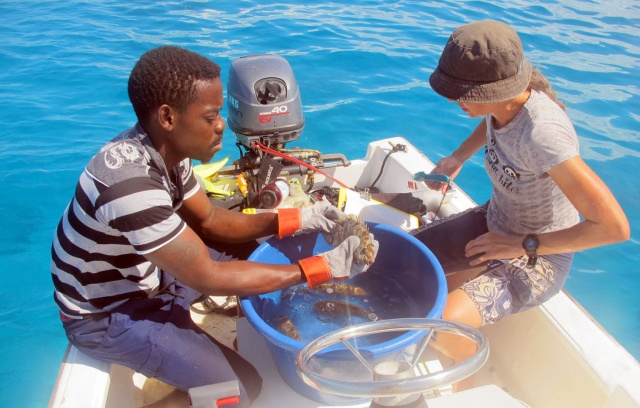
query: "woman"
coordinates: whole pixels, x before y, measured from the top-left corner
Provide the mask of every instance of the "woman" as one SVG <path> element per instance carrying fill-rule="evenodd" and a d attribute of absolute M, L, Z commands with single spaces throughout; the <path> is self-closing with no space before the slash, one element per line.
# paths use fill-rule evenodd
<path fill-rule="evenodd" d="M 462 322 L 477 328 L 497 321 L 507 315 L 520 312 L 539 305 L 561 290 L 570 269 L 574 252 L 627 240 L 630 235 L 629 224 L 620 206 L 605 184 L 585 163 L 579 155 L 578 138 L 572 125 L 546 79 L 525 60 L 522 44 L 516 32 L 506 24 L 495 21 L 481 21 L 462 26 L 453 32 L 430 79 L 431 87 L 439 94 L 456 103 L 472 118 L 483 118 L 473 132 L 451 155 L 440 160 L 431 173 L 448 175 L 452 180 L 460 171 L 463 163 L 484 147 L 485 167 L 493 185 L 493 192 L 489 203 L 429 225 L 415 232 L 416 236 L 431 248 L 445 268 L 450 291 L 443 314 L 444 319 Z M 438 339 L 436 347 L 455 361 L 463 360 L 475 352 L 474 343 L 463 338 L 442 334 Z M 439 183 L 429 183 L 431 189 L 447 189 Z"/>

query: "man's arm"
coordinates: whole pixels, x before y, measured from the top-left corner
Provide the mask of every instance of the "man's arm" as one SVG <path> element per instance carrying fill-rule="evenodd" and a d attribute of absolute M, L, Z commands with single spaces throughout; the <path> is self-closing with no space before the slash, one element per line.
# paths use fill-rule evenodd
<path fill-rule="evenodd" d="M 198 236 L 207 241 L 231 243 L 240 243 L 278 233 L 278 217 L 276 213 L 246 214 L 216 207 L 211 203 L 204 191 L 200 190 L 186 201 L 178 211 L 179 216 L 185 221 Z"/>
<path fill-rule="evenodd" d="M 274 265 L 243 261 L 216 262 L 211 259 L 207 248 L 203 242 L 189 226 L 173 240 L 156 251 L 145 255 L 148 260 L 187 285 L 206 295 L 232 295 L 247 296 L 265 293 L 303 282 L 304 277 L 298 264 L 286 265 Z"/>
<path fill-rule="evenodd" d="M 370 265 L 353 263 L 353 255 L 361 241 L 356 237 L 350 237 L 333 249 L 321 254 L 304 259 L 293 265 L 275 265 L 244 261 L 217 262 L 210 259 L 208 250 L 202 239 L 230 243 L 239 243 L 272 234 L 282 237 L 297 233 L 330 232 L 335 220 L 345 215 L 336 208 L 324 201 L 302 209 L 285 209 L 279 212 L 248 215 L 214 207 L 203 191 L 199 190 L 184 203 L 178 213 L 187 223 L 187 228 L 175 239 L 160 249 L 147 255 L 147 259 L 162 269 L 204 294 L 215 295 L 226 295 L 233 294 L 245 296 L 269 292 L 306 281 L 311 286 L 335 279 L 340 280 L 366 271 Z M 371 236 L 375 259 L 378 246 L 377 241 Z"/>
<path fill-rule="evenodd" d="M 354 263 L 354 255 L 360 244 L 360 239 L 354 235 L 349 237 L 333 249 L 318 255 L 303 259 L 292 265 L 276 265 L 245 261 L 217 262 L 209 258 L 209 252 L 203 241 L 188 225 L 177 237 L 159 249 L 144 256 L 152 263 L 203 294 L 212 295 L 230 295 L 249 296 L 269 292 L 307 281 L 310 287 L 333 280 L 342 280 L 364 272 L 369 268 L 370 263 Z M 378 250 L 378 243 L 370 233 L 374 260 Z M 323 207 L 326 212 L 333 212 L 336 207 Z"/>

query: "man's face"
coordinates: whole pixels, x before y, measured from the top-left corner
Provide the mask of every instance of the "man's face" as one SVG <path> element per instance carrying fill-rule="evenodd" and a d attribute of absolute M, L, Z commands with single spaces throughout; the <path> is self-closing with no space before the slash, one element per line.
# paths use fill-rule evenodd
<path fill-rule="evenodd" d="M 222 81 L 218 78 L 214 80 L 203 81 L 197 82 L 198 98 L 181 114 L 177 115 L 175 130 L 177 131 L 172 139 L 172 146 L 183 156 L 203 162 L 211 161 L 216 152 L 220 151 L 222 147 L 223 132 L 226 126 L 225 122 L 219 114 L 224 104 Z"/>

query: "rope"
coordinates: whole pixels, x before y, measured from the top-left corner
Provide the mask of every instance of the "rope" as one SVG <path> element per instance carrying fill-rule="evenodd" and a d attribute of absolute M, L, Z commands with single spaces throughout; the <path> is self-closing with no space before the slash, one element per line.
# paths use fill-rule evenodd
<path fill-rule="evenodd" d="M 258 141 L 254 141 L 252 144 L 260 151 L 284 158 L 294 163 L 301 165 L 321 174 L 335 182 L 342 187 L 350 189 L 349 187 L 340 181 L 329 175 L 323 171 L 309 164 L 302 160 L 300 160 L 278 151 L 270 148 Z"/>

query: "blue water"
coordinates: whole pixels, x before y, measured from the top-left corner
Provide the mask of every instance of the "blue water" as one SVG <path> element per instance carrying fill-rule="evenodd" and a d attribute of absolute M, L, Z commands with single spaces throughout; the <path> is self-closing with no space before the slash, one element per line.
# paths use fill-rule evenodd
<path fill-rule="evenodd" d="M 128 74 L 142 52 L 165 43 L 183 46 L 212 58 L 222 66 L 224 82 L 232 58 L 253 53 L 279 53 L 289 60 L 300 86 L 307 125 L 298 145 L 320 149 L 326 153 L 344 152 L 350 159 L 363 157 L 369 140 L 403 135 L 434 159 L 449 154 L 476 124 L 429 89 L 428 77 L 450 32 L 463 23 L 486 18 L 499 19 L 518 27 L 529 59 L 551 79 L 579 133 L 583 158 L 608 184 L 630 218 L 633 238 L 627 243 L 592 250 L 578 254 L 566 288 L 635 358 L 640 358 L 639 256 L 640 196 L 637 177 L 640 172 L 640 7 L 634 0 L 563 1 L 404 1 L 272 2 L 230 0 L 202 1 L 4 1 L 0 2 L 0 115 L 2 127 L 0 134 L 0 272 L 2 278 L 0 324 L 0 394 L 6 407 L 46 407 L 67 342 L 57 319 L 49 273 L 49 241 L 85 163 L 101 145 L 136 121 L 125 92 Z M 478 202 L 486 200 L 491 192 L 479 156 L 475 156 L 455 181 Z M 230 132 L 220 156 L 238 157 Z"/>
<path fill-rule="evenodd" d="M 305 343 L 325 334 L 352 325 L 366 322 L 404 317 L 426 317 L 431 311 L 431 304 L 418 304 L 419 299 L 412 298 L 398 281 L 390 277 L 384 272 L 390 269 L 376 268 L 375 263 L 368 273 L 360 275 L 349 281 L 348 286 L 362 290 L 360 294 L 332 291 L 330 286 L 328 290 L 318 289 L 309 289 L 306 284 L 271 293 L 260 298 L 259 316 L 269 325 L 284 335 L 295 338 L 290 327 L 294 326 L 299 339 Z M 358 345 L 370 345 L 380 341 L 380 336 L 362 338 Z M 397 333 L 382 338 L 393 338 Z"/>

